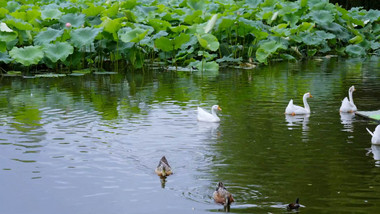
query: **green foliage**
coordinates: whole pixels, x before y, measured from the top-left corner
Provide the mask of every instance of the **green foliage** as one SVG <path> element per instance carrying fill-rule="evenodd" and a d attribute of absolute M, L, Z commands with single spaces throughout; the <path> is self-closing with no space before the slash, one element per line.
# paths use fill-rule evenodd
<path fill-rule="evenodd" d="M 9 54 L 16 62 L 20 63 L 25 66 L 36 64 L 43 58 L 44 54 L 41 47 L 39 46 L 26 46 L 28 47 L 20 48 L 14 47 L 9 53 Z"/>
<path fill-rule="evenodd" d="M 43 31 L 39 33 L 38 34 L 34 39 L 34 44 L 36 45 L 40 45 L 50 43 L 51 41 L 55 41 L 58 37 L 62 36 L 63 32 L 63 30 L 58 30 L 50 28 L 49 28 L 45 31 Z"/>
<path fill-rule="evenodd" d="M 87 45 L 91 45 L 94 41 L 98 33 L 102 31 L 102 29 L 98 28 L 93 28 L 87 27 L 85 28 L 81 28 L 71 31 L 71 41 L 74 47 L 76 47 L 80 48 Z"/>
<path fill-rule="evenodd" d="M 296 60 L 326 54 L 337 54 L 350 57 L 364 56 L 380 53 L 380 11 L 376 10 L 367 11 L 360 8 L 345 9 L 337 5 L 330 4 L 328 0 L 248 0 L 244 1 L 222 0 L 149 1 L 145 0 L 101 1 L 73 0 L 65 2 L 48 0 L 44 1 L 33 1 L 34 4 L 28 4 L 24 1 L 12 1 L 1 1 L 0 14 L 0 66 L 9 65 L 15 62 L 27 66 L 39 63 L 39 66 L 52 67 L 54 62 L 73 69 L 81 69 L 91 66 L 102 68 L 104 62 L 124 62 L 135 68 L 142 67 L 147 60 L 155 61 L 159 60 L 180 66 L 193 66 L 199 68 L 212 70 L 218 68 L 217 62 L 230 64 L 251 63 L 267 63 L 272 59 Z"/>
<path fill-rule="evenodd" d="M 43 50 L 45 53 L 46 57 L 50 59 L 54 63 L 58 61 L 58 60 L 65 61 L 68 56 L 73 53 L 74 49 L 69 43 L 65 42 L 56 42 L 58 43 L 44 45 Z"/>

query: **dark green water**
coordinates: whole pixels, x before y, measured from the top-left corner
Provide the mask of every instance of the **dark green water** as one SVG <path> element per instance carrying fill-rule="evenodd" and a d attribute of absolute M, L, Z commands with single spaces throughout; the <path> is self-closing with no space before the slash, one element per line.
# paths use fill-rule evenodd
<path fill-rule="evenodd" d="M 223 181 L 236 200 L 231 207 L 231 213 L 285 213 L 287 204 L 300 197 L 301 213 L 377 213 L 380 209 L 380 148 L 371 146 L 370 137 L 365 128 L 373 130 L 376 124 L 356 116 L 340 115 L 338 111 L 341 103 L 351 85 L 355 85 L 354 101 L 360 111 L 380 110 L 380 58 L 344 60 L 332 58 L 299 63 L 280 63 L 251 70 L 223 70 L 216 74 L 200 74 L 185 72 L 152 72 L 109 75 L 88 75 L 80 77 L 45 78 L 27 79 L 20 77 L 0 77 L 0 213 L 109 213 L 205 213 L 222 211 L 222 207 L 214 203 L 211 197 L 218 181 Z M 308 117 L 284 117 L 285 108 L 290 99 L 302 106 L 302 95 L 309 90 L 313 96 L 309 101 L 312 114 Z M 219 104 L 223 110 L 220 115 L 220 125 L 196 122 L 196 106 L 209 108 L 214 104 Z M 165 184 L 153 171 L 162 155 L 166 156 L 174 171 L 174 175 L 168 177 Z"/>

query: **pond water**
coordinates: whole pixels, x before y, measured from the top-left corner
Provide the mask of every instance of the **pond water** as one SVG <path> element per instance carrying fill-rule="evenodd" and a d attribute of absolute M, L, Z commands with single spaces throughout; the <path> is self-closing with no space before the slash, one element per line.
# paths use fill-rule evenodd
<path fill-rule="evenodd" d="M 233 213 L 286 213 L 286 205 L 299 197 L 301 205 L 300 211 L 308 213 L 330 213 L 334 212 L 373 213 L 380 211 L 380 147 L 371 146 L 371 137 L 364 128 L 373 130 L 377 124 L 354 115 L 341 115 L 338 110 L 351 85 L 355 85 L 354 101 L 360 111 L 380 110 L 380 58 L 342 60 L 337 58 L 325 58 L 298 63 L 278 63 L 251 70 L 223 69 L 216 74 L 164 71 L 129 72 L 111 75 L 88 75 L 76 77 L 42 78 L 0 77 L 0 213 L 109 213 L 207 213 L 223 211 L 222 206 L 213 202 L 212 195 L 218 181 L 222 181 L 236 199 L 229 210 Z M 311 115 L 306 117 L 285 117 L 284 111 L 290 99 L 302 106 L 302 95 L 309 90 L 314 97 L 308 100 L 311 107 Z M 215 104 L 219 104 L 222 109 L 220 123 L 205 123 L 196 121 L 197 105 L 209 109 Z M 164 154 L 173 168 L 174 174 L 162 180 L 153 172 L 159 161 Z"/>

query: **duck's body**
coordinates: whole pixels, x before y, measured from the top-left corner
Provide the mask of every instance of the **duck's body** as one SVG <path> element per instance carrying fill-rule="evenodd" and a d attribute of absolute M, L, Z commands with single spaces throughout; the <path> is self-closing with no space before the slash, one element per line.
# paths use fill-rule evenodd
<path fill-rule="evenodd" d="M 352 113 L 357 111 L 357 108 L 353 101 L 353 92 L 355 91 L 355 87 L 353 86 L 351 86 L 348 91 L 349 97 L 350 98 L 345 97 L 343 100 L 340 108 L 340 112 L 343 112 Z"/>
<path fill-rule="evenodd" d="M 211 113 L 210 113 L 206 111 L 200 107 L 197 108 L 198 111 L 197 116 L 198 121 L 209 122 L 220 122 L 220 118 L 217 116 L 216 111 L 221 111 L 221 108 L 217 105 L 213 105 L 211 109 Z"/>
<path fill-rule="evenodd" d="M 372 132 L 367 128 L 366 128 L 368 132 L 372 135 L 371 143 L 375 145 L 380 145 L 380 125 L 378 125 L 375 129 L 375 130 L 376 131 Z"/>
<path fill-rule="evenodd" d="M 230 206 L 231 203 L 234 202 L 234 199 L 231 193 L 227 191 L 227 190 L 222 182 L 219 182 L 217 187 L 214 193 L 213 192 L 213 197 L 215 202 L 223 205 L 226 207 Z"/>
<path fill-rule="evenodd" d="M 171 168 L 165 156 L 163 156 L 159 162 L 158 166 L 156 167 L 155 171 L 158 176 L 165 177 L 171 175 L 173 173 Z"/>
<path fill-rule="evenodd" d="M 293 104 L 293 100 L 291 99 L 288 104 L 288 105 L 285 110 L 285 114 L 294 115 L 310 114 L 310 107 L 307 101 L 307 98 L 311 98 L 313 96 L 308 92 L 303 95 L 303 99 L 304 107 L 298 106 Z"/>
<path fill-rule="evenodd" d="M 296 203 L 291 203 L 287 205 L 287 209 L 290 210 L 297 210 L 300 206 L 299 202 L 299 198 L 297 198 L 295 202 Z"/>

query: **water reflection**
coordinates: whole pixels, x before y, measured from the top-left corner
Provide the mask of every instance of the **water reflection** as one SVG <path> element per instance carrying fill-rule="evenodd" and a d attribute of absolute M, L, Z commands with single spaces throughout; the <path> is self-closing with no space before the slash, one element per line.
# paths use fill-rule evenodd
<path fill-rule="evenodd" d="M 290 115 L 286 114 L 285 117 L 285 118 L 288 123 L 287 125 L 289 130 L 294 129 L 291 127 L 302 125 L 302 130 L 305 132 L 307 132 L 309 129 L 308 125 L 309 121 L 310 114 L 300 115 Z"/>
<path fill-rule="evenodd" d="M 343 124 L 344 129 L 342 129 L 342 131 L 351 132 L 353 132 L 353 127 L 352 123 L 355 116 L 355 113 L 352 113 L 340 112 L 340 116 L 341 124 Z"/>
<path fill-rule="evenodd" d="M 217 138 L 220 134 L 219 130 L 218 132 L 219 123 L 214 123 L 198 121 L 198 131 L 202 133 L 204 133 L 208 135 L 212 138 Z"/>
<path fill-rule="evenodd" d="M 371 148 L 369 152 L 373 154 L 373 158 L 375 161 L 376 166 L 379 167 L 380 167 L 380 146 L 378 145 L 373 145 L 372 143 Z"/>

